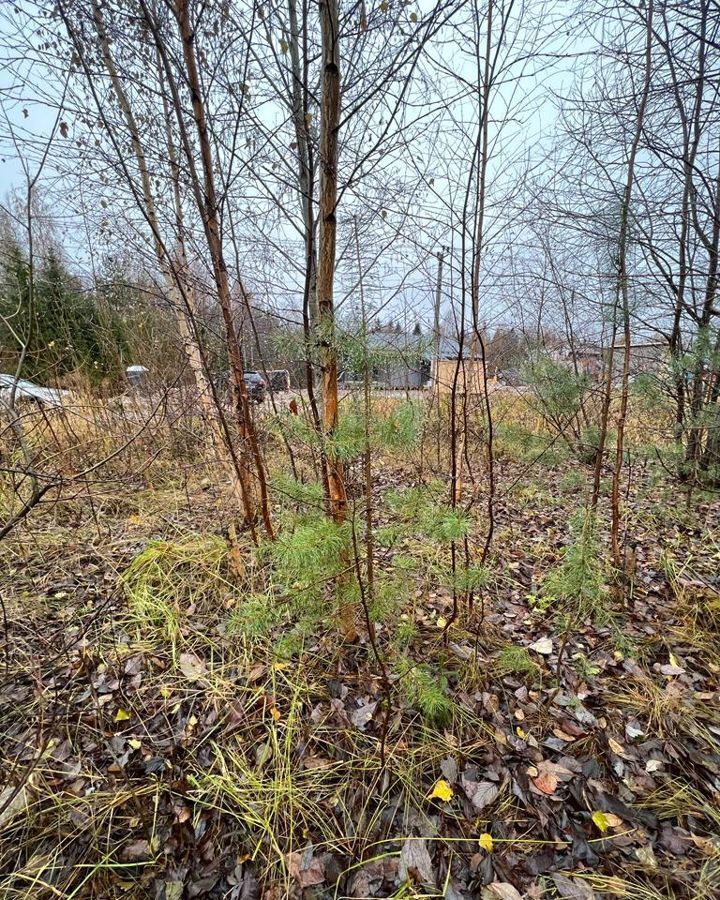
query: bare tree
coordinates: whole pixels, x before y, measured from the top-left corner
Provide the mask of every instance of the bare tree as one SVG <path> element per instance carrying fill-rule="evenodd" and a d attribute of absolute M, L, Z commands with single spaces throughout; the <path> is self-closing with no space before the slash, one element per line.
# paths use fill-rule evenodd
<path fill-rule="evenodd" d="M 79 11 L 61 2 L 59 7 L 64 24 L 75 48 L 87 86 L 116 155 L 122 173 L 152 233 L 156 256 L 170 293 L 173 308 L 178 310 L 179 325 L 203 407 L 216 434 L 213 441 L 216 448 L 223 446 L 230 455 L 247 526 L 253 529 L 256 513 L 255 478 L 260 492 L 260 508 L 266 533 L 272 535 L 264 467 L 255 435 L 243 373 L 242 351 L 236 334 L 230 302 L 230 292 L 219 227 L 219 206 L 215 194 L 212 155 L 192 41 L 188 41 L 188 9 L 181 4 L 177 9 L 178 38 L 182 43 L 185 70 L 179 73 L 170 59 L 167 44 L 172 38 L 166 20 L 162 34 L 159 22 L 149 5 L 139 0 L 137 21 L 142 22 L 154 41 L 153 55 L 160 65 L 153 89 L 160 89 L 164 109 L 174 111 L 181 148 L 189 177 L 189 188 L 202 222 L 219 303 L 222 310 L 233 380 L 234 406 L 240 440 L 240 454 L 236 453 L 199 339 L 194 294 L 187 277 L 182 216 L 178 185 L 178 165 L 169 120 L 165 121 L 166 146 L 159 148 L 159 158 L 168 164 L 170 182 L 175 200 L 175 239 L 180 248 L 179 261 L 168 251 L 154 196 L 146 150 L 137 120 L 112 51 L 100 5 L 93 0 L 91 21 L 101 60 L 107 72 L 115 99 L 121 112 L 122 125 L 129 137 L 139 176 L 139 188 L 123 157 L 120 137 L 107 114 L 92 71 L 90 57 L 92 46 L 85 37 L 87 20 L 73 18 Z M 192 113 L 188 123 L 179 86 L 179 74 L 189 85 Z M 189 127 L 196 132 L 200 155 L 199 169 Z M 140 43 L 140 53 L 145 51 L 146 41 Z M 129 66 L 136 64 L 131 56 Z"/>
<path fill-rule="evenodd" d="M 620 228 L 618 246 L 618 292 L 622 318 L 623 358 L 619 414 L 617 422 L 616 452 L 611 494 L 612 523 L 611 528 L 612 552 L 617 570 L 624 570 L 624 553 L 621 545 L 620 526 L 620 481 L 624 458 L 624 445 L 628 403 L 632 335 L 627 266 L 630 220 L 636 160 L 641 139 L 651 83 L 652 69 L 653 1 L 649 0 L 646 11 L 645 29 L 646 33 L 644 57 L 644 78 L 639 97 L 635 129 L 628 155 L 627 172 L 620 212 Z M 612 384 L 615 344 L 610 348 L 608 368 L 608 386 Z M 607 413 L 604 409 L 604 419 L 600 437 L 598 457 L 601 457 L 603 445 L 606 438 Z"/>
<path fill-rule="evenodd" d="M 333 518 L 339 523 L 345 520 L 347 509 L 347 499 L 341 460 L 331 447 L 338 421 L 338 360 L 335 336 L 334 281 L 336 250 L 337 205 L 338 133 L 340 119 L 340 43 L 337 0 L 321 0 L 319 7 L 323 57 L 322 96 L 320 115 L 320 165 L 317 288 L 318 322 L 320 337 L 323 395 L 323 431 L 326 444 L 330 444 L 327 454 L 327 474 L 330 506 Z"/>

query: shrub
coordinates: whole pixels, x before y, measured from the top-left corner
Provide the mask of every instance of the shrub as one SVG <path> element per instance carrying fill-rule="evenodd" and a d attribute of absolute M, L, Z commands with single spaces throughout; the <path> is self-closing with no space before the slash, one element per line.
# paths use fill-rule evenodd
<path fill-rule="evenodd" d="M 583 511 L 574 515 L 570 523 L 571 540 L 565 551 L 560 565 L 546 576 L 542 585 L 542 593 L 546 601 L 552 603 L 559 600 L 564 610 L 582 619 L 588 616 L 603 617 L 606 613 L 604 603 L 607 593 L 596 535 L 595 520 L 591 513 Z"/>

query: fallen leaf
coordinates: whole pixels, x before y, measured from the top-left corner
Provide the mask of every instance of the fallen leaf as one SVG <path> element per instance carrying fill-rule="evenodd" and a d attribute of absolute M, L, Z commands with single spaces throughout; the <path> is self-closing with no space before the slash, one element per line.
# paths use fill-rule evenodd
<path fill-rule="evenodd" d="M 570 780 L 577 774 L 565 766 L 548 760 L 542 760 L 538 765 L 538 773 L 545 773 L 550 774 L 556 778 L 558 782 L 565 782 Z"/>
<path fill-rule="evenodd" d="M 424 839 L 409 839 L 404 842 L 400 855 L 398 878 L 402 881 L 412 880 L 425 885 L 435 885 L 432 862 Z"/>
<path fill-rule="evenodd" d="M 271 745 L 265 741 L 256 746 L 255 753 L 256 765 L 261 768 L 273 757 L 273 751 Z"/>
<path fill-rule="evenodd" d="M 305 770 L 323 770 L 332 767 L 333 761 L 330 759 L 318 756 L 308 756 L 303 759 L 302 765 Z"/>
<path fill-rule="evenodd" d="M 679 856 L 685 856 L 688 851 L 690 843 L 690 835 L 682 829 L 673 827 L 666 822 L 662 827 L 659 839 L 660 845 L 674 855 Z"/>
<path fill-rule="evenodd" d="M 312 848 L 309 848 L 301 853 L 297 852 L 290 853 L 288 857 L 288 869 L 291 875 L 298 883 L 303 888 L 319 885 L 325 881 L 325 870 L 324 865 L 321 859 L 313 855 Z"/>
<path fill-rule="evenodd" d="M 660 673 L 666 676 L 672 677 L 673 676 L 678 676 L 684 674 L 686 670 L 683 667 L 671 664 L 660 665 L 659 669 Z"/>
<path fill-rule="evenodd" d="M 505 882 L 493 882 L 482 889 L 482 900 L 522 900 L 522 896 L 512 884 Z"/>
<path fill-rule="evenodd" d="M 429 795 L 429 799 L 438 799 L 444 802 L 450 801 L 454 794 L 452 787 L 446 780 L 441 778 L 435 784 L 432 791 Z"/>
<path fill-rule="evenodd" d="M 208 672 L 204 662 L 195 654 L 186 652 L 181 654 L 179 658 L 179 667 L 184 676 L 192 683 L 202 681 Z"/>
<path fill-rule="evenodd" d="M 144 664 L 143 658 L 141 654 L 137 654 L 126 660 L 124 667 L 124 673 L 131 676 L 134 676 L 138 674 L 143 670 Z"/>
<path fill-rule="evenodd" d="M 383 882 L 387 881 L 391 883 L 395 881 L 398 873 L 399 863 L 398 858 L 381 858 L 370 861 L 357 870 L 350 880 L 349 887 L 349 896 L 357 898 L 362 898 L 378 896 L 378 892 Z"/>
<path fill-rule="evenodd" d="M 471 802 L 475 810 L 479 812 L 492 803 L 498 795 L 499 789 L 495 783 L 488 781 L 483 781 L 477 782 L 468 780 L 462 775 L 461 782 L 463 791 Z"/>
<path fill-rule="evenodd" d="M 182 900 L 184 889 L 183 881 L 167 881 L 164 883 L 165 889 L 165 900 Z"/>
<path fill-rule="evenodd" d="M 644 731 L 637 721 L 631 721 L 626 724 L 625 731 L 627 739 L 631 741 L 644 736 Z"/>
<path fill-rule="evenodd" d="M 529 645 L 529 649 L 532 650 L 541 655 L 550 655 L 553 651 L 553 646 L 552 641 L 549 637 L 544 637 Z"/>
<path fill-rule="evenodd" d="M 29 800 L 27 788 L 23 786 L 16 793 L 16 788 L 11 785 L 7 785 L 0 793 L 0 828 L 4 828 L 9 823 L 19 814 L 25 812 L 29 804 Z"/>
<path fill-rule="evenodd" d="M 586 882 L 580 878 L 571 879 L 559 873 L 555 873 L 552 877 L 559 895 L 564 900 L 594 900 L 595 896 L 593 888 Z"/>
<path fill-rule="evenodd" d="M 639 847 L 635 850 L 635 856 L 646 868 L 654 870 L 658 868 L 658 864 L 652 846 L 648 844 L 647 846 Z"/>
<path fill-rule="evenodd" d="M 217 873 L 212 873 L 191 882 L 188 886 L 186 893 L 188 900 L 193 900 L 197 897 L 208 897 L 213 888 L 217 882 L 219 877 Z"/>
<path fill-rule="evenodd" d="M 150 846 L 148 841 L 143 839 L 139 839 L 130 842 L 121 849 L 120 856 L 123 861 L 131 862 L 135 862 L 147 859 L 152 855 Z"/>
<path fill-rule="evenodd" d="M 552 772 L 546 771 L 541 771 L 536 778 L 532 778 L 532 782 L 537 789 L 543 793 L 549 795 L 554 794 L 558 786 L 558 779 Z"/>
<path fill-rule="evenodd" d="M 377 706 L 377 701 L 364 704 L 355 710 L 350 715 L 350 720 L 352 724 L 359 728 L 364 728 L 365 725 L 369 723 L 373 716 L 375 710 Z"/>
<path fill-rule="evenodd" d="M 119 707 L 115 716 L 114 721 L 118 722 L 126 721 L 132 718 L 131 713 Z"/>
<path fill-rule="evenodd" d="M 601 811 L 593 811 L 591 819 L 601 833 L 606 833 L 610 827 L 618 827 L 623 824 L 622 819 L 614 814 Z"/>
<path fill-rule="evenodd" d="M 456 760 L 450 756 L 441 761 L 440 768 L 447 781 L 451 783 L 456 782 L 458 774 L 458 768 Z"/>
<path fill-rule="evenodd" d="M 260 663 L 253 666 L 247 676 L 247 680 L 250 684 L 260 679 L 267 671 L 267 665 Z"/>
<path fill-rule="evenodd" d="M 481 848 L 487 852 L 492 854 L 493 848 L 493 839 L 491 835 L 487 832 L 481 834 L 478 841 Z"/>

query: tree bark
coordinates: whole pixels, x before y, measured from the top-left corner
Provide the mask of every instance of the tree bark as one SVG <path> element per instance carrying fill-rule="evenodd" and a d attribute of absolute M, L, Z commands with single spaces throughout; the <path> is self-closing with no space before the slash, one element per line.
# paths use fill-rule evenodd
<path fill-rule="evenodd" d="M 340 62 L 337 0 L 321 0 L 319 6 L 322 46 L 322 91 L 320 115 L 320 163 L 317 291 L 318 323 L 323 393 L 323 434 L 325 446 L 330 512 L 334 520 L 340 524 L 345 521 L 347 513 L 347 500 L 342 463 L 334 449 L 333 444 L 338 422 L 338 366 L 334 314 L 334 278 L 336 247 L 336 228 L 338 145 L 338 134 L 340 115 Z"/>
<path fill-rule="evenodd" d="M 624 439 L 628 405 L 631 352 L 631 327 L 627 267 L 627 253 L 629 241 L 629 220 L 637 154 L 642 136 L 644 119 L 650 88 L 652 68 L 653 6 L 654 0 L 649 0 L 647 8 L 644 81 L 636 118 L 636 123 L 628 161 L 627 174 L 622 201 L 619 243 L 618 274 L 618 291 L 621 302 L 624 347 L 620 405 L 617 427 L 616 449 L 611 492 L 611 512 L 612 516 L 611 531 L 612 550 L 615 567 L 619 570 L 624 569 L 620 533 L 620 481 L 624 456 Z M 612 363 L 608 376 L 612 380 Z"/>
<path fill-rule="evenodd" d="M 317 258 L 314 200 L 315 167 L 308 127 L 308 93 L 307 6 L 303 11 L 303 58 L 301 63 L 300 49 L 301 31 L 298 17 L 296 0 L 288 0 L 288 10 L 290 33 L 289 47 L 292 79 L 291 98 L 292 116 L 297 146 L 298 168 L 298 186 L 302 210 L 305 250 L 305 277 L 303 293 L 303 328 L 305 356 L 305 372 L 309 404 L 313 423 L 320 442 L 320 468 L 326 502 L 330 504 L 330 493 L 321 419 L 315 389 L 316 372 L 313 360 L 317 313 Z"/>
<path fill-rule="evenodd" d="M 260 509 L 266 534 L 272 539 L 274 535 L 270 516 L 266 474 L 251 413 L 250 400 L 244 378 L 244 358 L 233 318 L 229 281 L 220 232 L 219 209 L 215 186 L 212 154 L 195 51 L 195 34 L 191 24 L 188 0 L 177 0 L 176 11 L 183 47 L 183 56 L 200 150 L 203 179 L 202 197 L 199 184 L 194 184 L 199 202 L 224 324 L 232 379 L 236 414 L 244 456 L 249 464 L 243 468 L 243 491 L 248 500 L 246 512 L 247 525 L 253 524 L 255 499 L 251 475 L 253 464 L 260 494 Z"/>

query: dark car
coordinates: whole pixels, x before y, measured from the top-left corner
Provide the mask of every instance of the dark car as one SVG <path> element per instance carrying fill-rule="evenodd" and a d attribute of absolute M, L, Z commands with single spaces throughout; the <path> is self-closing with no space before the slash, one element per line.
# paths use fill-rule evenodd
<path fill-rule="evenodd" d="M 266 383 L 264 378 L 257 372 L 244 372 L 244 378 L 250 399 L 258 403 L 262 403 L 266 397 Z"/>

